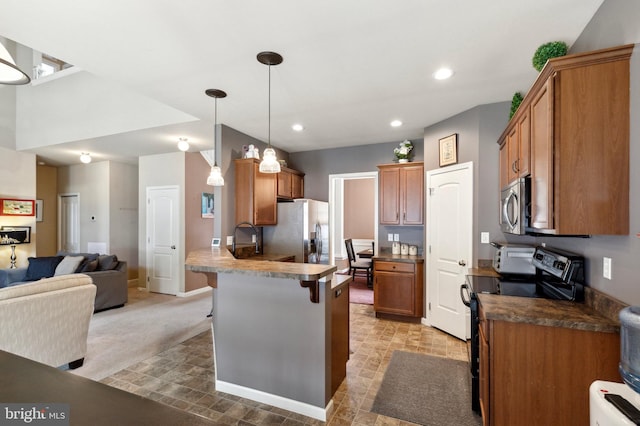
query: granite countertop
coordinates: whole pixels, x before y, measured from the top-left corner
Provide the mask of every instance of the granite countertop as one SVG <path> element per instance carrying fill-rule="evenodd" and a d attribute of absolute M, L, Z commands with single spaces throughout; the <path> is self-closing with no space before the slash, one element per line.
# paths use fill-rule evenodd
<path fill-rule="evenodd" d="M 424 258 L 419 255 L 403 255 L 387 253 L 380 253 L 374 257 L 373 255 L 373 260 L 388 261 L 408 263 L 424 263 Z"/>
<path fill-rule="evenodd" d="M 308 281 L 314 281 L 331 275 L 338 269 L 333 265 L 310 264 L 286 262 L 280 262 L 275 260 L 290 257 L 290 255 L 261 255 L 259 261 L 255 257 L 244 259 L 237 259 L 225 248 L 212 247 L 190 251 L 184 264 L 186 269 L 196 272 L 214 272 L 247 275 L 275 278 L 283 278 Z"/>
<path fill-rule="evenodd" d="M 560 327 L 589 331 L 617 333 L 620 328 L 618 323 L 602 315 L 583 303 L 535 298 L 531 298 L 486 294 L 478 294 L 477 296 L 485 316 L 489 320 L 494 320 L 525 323 L 545 326 Z"/>
<path fill-rule="evenodd" d="M 579 302 L 488 294 L 476 294 L 485 316 L 489 320 L 494 320 L 525 323 L 545 326 L 560 327 L 589 331 L 618 333 L 620 329 L 619 323 L 608 309 L 600 310 L 602 295 L 592 289 L 585 287 L 585 302 Z M 468 275 L 483 276 L 500 276 L 493 269 L 489 268 L 469 269 Z"/>

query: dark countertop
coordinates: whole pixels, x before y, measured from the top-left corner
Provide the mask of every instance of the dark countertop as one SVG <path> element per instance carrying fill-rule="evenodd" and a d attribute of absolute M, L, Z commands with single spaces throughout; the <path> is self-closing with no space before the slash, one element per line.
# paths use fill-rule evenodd
<path fill-rule="evenodd" d="M 616 333 L 620 330 L 619 324 L 607 318 L 583 303 L 536 298 L 532 298 L 486 294 L 478 294 L 477 296 L 485 316 L 489 320 L 494 320 L 525 323 L 545 326 L 560 327 L 589 331 Z"/>
<path fill-rule="evenodd" d="M 204 272 L 236 274 L 309 281 L 315 281 L 333 274 L 338 269 L 333 265 L 311 264 L 273 261 L 279 257 L 289 255 L 262 255 L 258 261 L 255 257 L 244 259 L 237 259 L 225 248 L 213 247 L 190 251 L 184 264 L 186 269 L 196 272 Z"/>
<path fill-rule="evenodd" d="M 596 309 L 598 305 L 591 303 L 595 291 L 585 287 L 585 303 L 568 301 L 487 294 L 476 294 L 487 320 L 495 320 L 513 322 L 519 322 L 538 325 L 567 328 L 590 331 L 618 333 L 620 329 L 618 322 L 611 318 L 608 312 L 601 312 Z M 468 275 L 479 276 L 500 276 L 491 268 L 469 269 Z M 597 298 L 604 297 L 598 293 Z"/>
<path fill-rule="evenodd" d="M 69 405 L 69 425 L 182 425 L 186 426 L 213 425 L 218 423 L 177 409 L 161 403 L 82 377 L 0 350 L 0 400 L 4 403 L 19 403 L 27 409 L 37 403 L 57 403 Z"/>
<path fill-rule="evenodd" d="M 372 258 L 373 260 L 388 261 L 408 263 L 424 263 L 424 258 L 419 255 L 397 255 L 389 253 L 380 253 Z"/>

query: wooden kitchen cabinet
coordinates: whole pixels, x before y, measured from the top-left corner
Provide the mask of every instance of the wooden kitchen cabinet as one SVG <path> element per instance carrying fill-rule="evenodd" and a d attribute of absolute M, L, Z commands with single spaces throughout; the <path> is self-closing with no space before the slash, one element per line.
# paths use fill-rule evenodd
<path fill-rule="evenodd" d="M 424 294 L 423 273 L 423 262 L 403 262 L 374 259 L 374 310 L 376 314 L 381 313 L 413 317 L 422 317 L 423 313 Z"/>
<path fill-rule="evenodd" d="M 498 141 L 500 145 L 501 183 L 505 172 L 510 178 L 526 176 L 530 171 L 531 183 L 531 212 L 530 226 L 534 232 L 562 235 L 629 235 L 629 168 L 630 60 L 633 44 L 618 47 L 550 59 L 523 100 L 518 110 Z M 516 154 L 515 139 L 521 144 L 518 148 L 520 159 L 513 162 Z M 527 145 L 530 145 L 530 164 L 527 172 Z M 504 161 L 503 145 L 507 147 L 508 160 Z"/>
<path fill-rule="evenodd" d="M 403 225 L 407 226 L 418 225 L 423 225 L 424 195 L 424 167 L 423 162 L 409 162 L 411 163 L 389 164 L 379 165 L 379 220 L 382 225 Z"/>
<path fill-rule="evenodd" d="M 278 173 L 277 186 L 277 196 L 279 199 L 290 200 L 304 197 L 304 174 L 298 171 L 288 168 L 282 167 L 280 173 Z"/>
<path fill-rule="evenodd" d="M 349 359 L 349 287 L 348 284 L 331 289 L 332 298 L 331 301 L 331 396 L 335 393 L 337 389 L 346 377 L 346 366 Z"/>
<path fill-rule="evenodd" d="M 260 160 L 251 158 L 252 159 L 235 159 L 235 215 L 236 223 L 245 222 L 249 222 L 256 226 L 273 225 L 277 225 L 277 174 L 259 173 L 259 164 Z"/>
<path fill-rule="evenodd" d="M 487 320 L 480 306 L 480 403 L 484 425 L 589 425 L 589 385 L 596 380 L 620 381 L 617 368 L 620 357 L 619 334 L 507 321 Z"/>
<path fill-rule="evenodd" d="M 504 188 L 510 183 L 521 177 L 524 177 L 530 174 L 530 120 L 529 105 L 525 106 L 521 105 L 517 112 L 512 118 L 510 124 L 499 140 L 500 148 L 500 189 Z"/>

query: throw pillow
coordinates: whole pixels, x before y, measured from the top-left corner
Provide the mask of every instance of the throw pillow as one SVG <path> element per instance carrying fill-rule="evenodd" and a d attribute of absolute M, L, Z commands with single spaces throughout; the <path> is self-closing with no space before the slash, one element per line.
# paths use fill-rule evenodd
<path fill-rule="evenodd" d="M 97 266 L 97 259 L 100 255 L 97 253 L 70 253 L 65 255 L 84 256 L 84 260 L 80 264 L 76 270 L 76 273 L 85 272 L 91 272 L 95 270 L 95 268 L 88 270 L 84 270 L 87 268 L 91 268 L 88 263 L 95 260 Z M 60 255 L 64 252 L 58 252 L 57 255 Z"/>
<path fill-rule="evenodd" d="M 116 255 L 100 255 L 98 258 L 98 265 L 97 270 L 100 271 L 111 270 L 115 268 L 117 266 L 118 262 Z"/>
<path fill-rule="evenodd" d="M 62 260 L 57 266 L 54 273 L 54 276 L 65 275 L 74 273 L 78 267 L 84 259 L 84 256 L 65 256 Z"/>
<path fill-rule="evenodd" d="M 35 281 L 44 278 L 48 278 L 54 276 L 55 270 L 59 263 L 63 260 L 64 256 L 52 256 L 48 257 L 29 257 L 28 260 L 29 263 L 24 281 Z"/>
<path fill-rule="evenodd" d="M 83 273 L 96 271 L 96 270 L 98 266 L 98 260 L 96 259 L 94 260 L 93 260 L 82 263 L 78 270 L 75 272 Z"/>

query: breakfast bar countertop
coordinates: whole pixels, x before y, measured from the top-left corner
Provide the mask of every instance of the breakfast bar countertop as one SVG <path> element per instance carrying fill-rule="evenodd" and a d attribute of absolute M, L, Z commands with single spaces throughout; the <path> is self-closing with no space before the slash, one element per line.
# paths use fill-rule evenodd
<path fill-rule="evenodd" d="M 312 264 L 286 262 L 278 261 L 291 256 L 285 255 L 260 255 L 248 258 L 237 259 L 225 248 L 213 247 L 190 251 L 185 262 L 185 269 L 196 272 L 215 272 L 247 275 L 259 277 L 282 278 L 307 281 L 313 281 L 329 276 L 338 269 L 334 265 Z"/>

